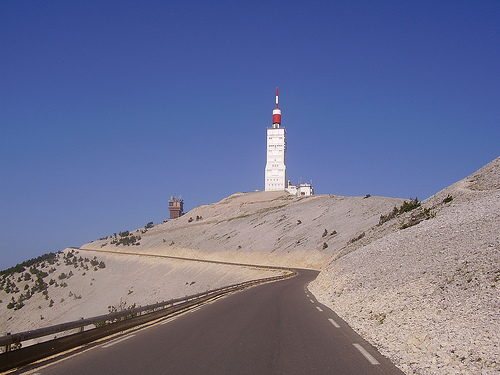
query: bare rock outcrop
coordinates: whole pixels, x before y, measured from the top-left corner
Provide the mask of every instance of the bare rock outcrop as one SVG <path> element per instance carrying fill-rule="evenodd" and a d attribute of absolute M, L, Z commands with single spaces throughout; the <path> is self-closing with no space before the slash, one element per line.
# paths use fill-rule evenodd
<path fill-rule="evenodd" d="M 235 194 L 216 203 L 198 207 L 176 219 L 157 225 L 147 230 L 137 230 L 130 233 L 140 237 L 140 244 L 131 246 L 116 246 L 116 237 L 110 237 L 84 245 L 82 248 L 127 251 L 139 251 L 167 255 L 232 262 L 269 265 L 321 268 L 331 257 L 334 253 L 346 246 L 352 238 L 358 236 L 378 223 L 380 215 L 402 203 L 403 199 L 380 197 L 345 197 L 330 195 L 319 195 L 308 197 L 296 197 L 284 192 L 254 192 Z"/>
<path fill-rule="evenodd" d="M 476 172 L 422 202 L 422 209 L 428 209 L 429 217 L 416 225 L 402 229 L 412 213 L 396 218 L 373 229 L 373 234 L 366 239 L 367 244 L 338 258 L 330 264 L 310 286 L 311 291 L 324 303 L 328 305 L 407 373 L 416 374 L 494 374 L 500 373 L 500 230 L 500 157 Z"/>

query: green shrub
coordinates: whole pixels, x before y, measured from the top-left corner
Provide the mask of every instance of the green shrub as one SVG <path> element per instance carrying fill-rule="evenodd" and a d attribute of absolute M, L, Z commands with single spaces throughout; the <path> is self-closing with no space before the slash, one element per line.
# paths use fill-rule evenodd
<path fill-rule="evenodd" d="M 54 264 L 57 260 L 59 256 L 60 252 L 56 253 L 50 253 L 44 254 L 36 258 L 33 258 L 2 271 L 0 271 L 0 275 L 12 275 L 15 273 L 21 273 L 25 271 L 29 267 L 33 265 L 38 264 L 42 262 L 46 262 L 50 264 Z"/>
<path fill-rule="evenodd" d="M 453 195 L 452 197 L 449 193 L 446 198 L 444 198 L 442 202 L 444 203 L 448 203 L 452 201 L 453 199 Z"/>
<path fill-rule="evenodd" d="M 15 306 L 15 301 L 12 296 L 12 300 L 7 304 L 7 309 L 13 309 Z"/>
<path fill-rule="evenodd" d="M 403 204 L 398 208 L 399 207 L 394 207 L 392 211 L 389 214 L 385 215 L 381 215 L 379 221 L 379 225 L 380 225 L 396 217 L 397 216 L 403 214 L 401 213 L 409 212 L 420 206 L 421 204 L 418 200 L 418 198 L 416 198 L 409 201 L 410 202 L 404 201 Z"/>
<path fill-rule="evenodd" d="M 363 232 L 358 236 L 356 237 L 351 239 L 349 242 L 349 243 L 353 243 L 363 238 L 364 236 L 365 238 L 365 232 Z"/>
<path fill-rule="evenodd" d="M 123 237 L 119 239 L 119 240 L 115 242 L 116 247 L 117 246 L 121 244 L 126 246 L 135 245 L 136 243 L 140 238 L 140 236 L 135 237 L 137 236 L 131 235 L 133 236 Z M 94 263 L 93 266 L 95 266 Z M 92 262 L 91 263 L 92 265 Z"/>
<path fill-rule="evenodd" d="M 401 225 L 400 229 L 405 229 L 418 224 L 423 221 L 435 217 L 435 213 L 431 212 L 431 208 L 424 208 L 424 209 L 414 213 L 410 216 L 409 220 Z"/>
<path fill-rule="evenodd" d="M 399 209 L 399 214 L 403 214 L 402 213 L 411 211 L 420 206 L 422 204 L 418 201 L 418 197 L 413 200 L 408 201 L 410 202 L 404 201 L 403 204 Z"/>
<path fill-rule="evenodd" d="M 7 306 L 7 308 L 10 309 L 18 310 L 24 307 L 24 302 L 23 302 L 25 298 L 24 295 L 21 294 L 18 299 L 17 301 L 14 301 L 13 297 L 11 301 Z"/>

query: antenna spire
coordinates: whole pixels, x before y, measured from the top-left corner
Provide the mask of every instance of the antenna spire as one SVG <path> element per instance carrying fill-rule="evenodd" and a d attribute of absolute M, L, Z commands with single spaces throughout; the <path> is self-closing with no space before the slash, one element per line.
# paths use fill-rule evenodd
<path fill-rule="evenodd" d="M 281 123 L 281 111 L 278 107 L 279 101 L 279 96 L 278 87 L 276 87 L 276 107 L 273 111 L 273 128 L 279 128 Z"/>

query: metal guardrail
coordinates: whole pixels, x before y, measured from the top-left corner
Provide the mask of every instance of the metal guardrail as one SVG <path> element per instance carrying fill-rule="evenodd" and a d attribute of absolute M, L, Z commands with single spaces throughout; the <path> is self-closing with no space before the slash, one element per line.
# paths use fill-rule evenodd
<path fill-rule="evenodd" d="M 220 297 L 228 293 L 259 284 L 285 279 L 296 275 L 295 271 L 287 268 L 288 272 L 284 275 L 253 280 L 185 297 L 149 305 L 75 321 L 55 325 L 39 329 L 12 334 L 0 337 L 0 347 L 4 347 L 4 353 L 0 353 L 0 371 L 4 371 L 36 361 L 52 355 L 81 345 L 132 327 L 179 312 L 186 309 Z M 70 331 L 77 328 L 78 332 L 49 340 L 11 351 L 12 344 L 44 337 L 58 333 Z M 85 328 L 92 325 L 96 326 L 85 332 Z"/>

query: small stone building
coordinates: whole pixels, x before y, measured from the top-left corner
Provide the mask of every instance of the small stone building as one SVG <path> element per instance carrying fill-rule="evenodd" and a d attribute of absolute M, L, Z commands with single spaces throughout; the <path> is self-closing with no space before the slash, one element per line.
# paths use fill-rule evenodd
<path fill-rule="evenodd" d="M 171 196 L 169 203 L 170 219 L 174 219 L 179 217 L 182 216 L 183 212 L 183 201 L 180 197 L 178 198 Z"/>

